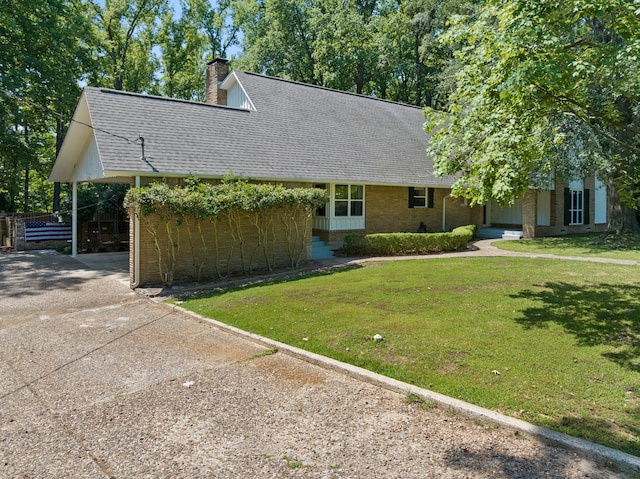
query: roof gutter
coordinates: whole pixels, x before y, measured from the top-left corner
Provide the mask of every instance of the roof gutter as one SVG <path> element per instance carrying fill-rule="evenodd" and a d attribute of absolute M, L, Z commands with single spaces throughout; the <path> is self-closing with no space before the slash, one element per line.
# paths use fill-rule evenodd
<path fill-rule="evenodd" d="M 311 178 L 281 178 L 248 176 L 240 174 L 237 177 L 247 179 L 250 181 L 259 181 L 277 183 L 300 183 L 323 184 L 353 184 L 369 186 L 410 187 L 416 187 L 416 186 L 433 188 L 450 189 L 452 184 L 432 183 L 425 183 L 424 181 L 400 182 L 384 182 L 372 180 L 360 179 L 341 179 Z M 168 178 L 187 178 L 190 174 L 180 173 L 168 173 L 140 171 L 104 170 L 105 178 L 119 178 L 139 176 L 161 180 Z M 226 175 L 196 174 L 194 175 L 201 179 L 208 179 L 221 180 Z"/>

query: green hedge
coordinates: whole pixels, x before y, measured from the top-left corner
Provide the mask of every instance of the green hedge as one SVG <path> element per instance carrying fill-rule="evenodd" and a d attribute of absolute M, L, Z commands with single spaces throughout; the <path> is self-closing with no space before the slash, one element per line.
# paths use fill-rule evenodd
<path fill-rule="evenodd" d="M 345 237 L 343 245 L 343 252 L 348 255 L 359 256 L 381 256 L 435 253 L 449 251 L 456 251 L 465 249 L 475 233 L 476 225 L 461 226 L 448 233 L 406 233 L 362 234 L 352 234 Z"/>

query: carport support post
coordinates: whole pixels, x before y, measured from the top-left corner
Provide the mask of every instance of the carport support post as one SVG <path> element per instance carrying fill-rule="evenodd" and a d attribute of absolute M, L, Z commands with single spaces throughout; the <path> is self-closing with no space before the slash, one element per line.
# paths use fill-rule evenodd
<path fill-rule="evenodd" d="M 72 257 L 77 257 L 77 231 L 78 227 L 77 216 L 77 183 L 75 180 L 72 184 L 72 252 Z"/>

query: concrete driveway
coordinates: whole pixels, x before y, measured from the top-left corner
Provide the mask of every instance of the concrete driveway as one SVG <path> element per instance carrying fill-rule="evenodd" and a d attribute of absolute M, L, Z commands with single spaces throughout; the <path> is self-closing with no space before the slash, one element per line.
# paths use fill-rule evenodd
<path fill-rule="evenodd" d="M 602 478 L 625 477 L 592 459 L 501 427 L 468 418 L 441 408 L 423 408 L 405 402 L 405 396 L 302 361 L 281 352 L 265 355 L 266 347 L 216 328 L 206 321 L 176 311 L 167 305 L 154 303 L 132 292 L 122 271 L 95 271 L 71 257 L 46 252 L 0 254 L 0 478 L 254 478 L 293 477 L 326 478 Z"/>

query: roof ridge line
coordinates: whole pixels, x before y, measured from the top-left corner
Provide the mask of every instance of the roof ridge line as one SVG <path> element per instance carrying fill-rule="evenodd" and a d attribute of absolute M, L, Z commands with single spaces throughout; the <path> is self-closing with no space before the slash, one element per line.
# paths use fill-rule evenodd
<path fill-rule="evenodd" d="M 222 109 L 240 111 L 250 111 L 249 109 L 224 105 L 212 104 L 199 101 L 153 95 L 148 94 L 131 92 L 122 90 L 117 90 L 109 88 L 87 86 L 84 90 L 97 90 L 103 93 L 126 96 L 137 97 L 147 99 L 158 100 L 181 103 L 210 107 L 220 108 Z"/>
<path fill-rule="evenodd" d="M 352 92 L 340 90 L 320 85 L 315 85 L 298 81 L 278 77 L 242 70 L 235 70 L 246 74 L 262 78 L 265 78 L 287 83 L 313 88 L 330 92 L 340 93 L 358 98 L 377 101 L 411 108 L 423 110 L 424 107 L 375 97 L 365 95 Z"/>

